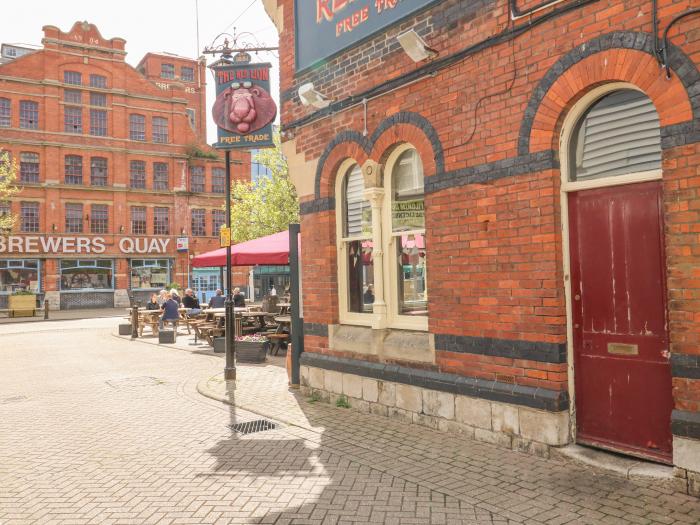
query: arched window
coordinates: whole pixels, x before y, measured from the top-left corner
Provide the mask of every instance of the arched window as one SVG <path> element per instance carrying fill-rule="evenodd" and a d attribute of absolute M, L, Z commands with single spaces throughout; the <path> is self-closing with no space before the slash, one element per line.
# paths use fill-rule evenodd
<path fill-rule="evenodd" d="M 393 254 L 393 260 L 389 260 L 393 268 L 390 277 L 393 281 L 392 291 L 390 299 L 390 312 L 399 316 L 427 316 L 426 258 L 424 190 L 424 177 L 422 161 L 414 148 L 403 149 L 393 163 L 389 162 L 391 187 L 390 198 L 390 213 L 391 235 L 388 241 L 390 245 L 386 253 Z"/>
<path fill-rule="evenodd" d="M 372 255 L 372 226 L 371 208 L 364 195 L 365 187 L 361 167 L 354 163 L 346 172 L 341 184 L 342 214 L 342 223 L 340 252 L 341 264 L 341 277 L 344 281 L 341 285 L 341 307 L 343 311 L 351 313 L 369 313 L 373 312 L 374 294 L 374 267 Z"/>
<path fill-rule="evenodd" d="M 569 181 L 576 182 L 646 172 L 661 169 L 660 121 L 656 110 L 650 99 L 641 92 L 631 89 L 621 89 L 604 96 L 596 101 L 579 120 L 573 133 L 569 161 Z"/>

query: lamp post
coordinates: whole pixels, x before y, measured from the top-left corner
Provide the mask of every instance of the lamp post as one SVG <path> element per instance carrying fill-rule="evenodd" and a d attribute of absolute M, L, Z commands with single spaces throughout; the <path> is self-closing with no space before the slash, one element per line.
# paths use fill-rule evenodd
<path fill-rule="evenodd" d="M 235 353 L 235 327 L 232 288 L 232 262 L 231 249 L 229 245 L 226 252 L 226 288 L 225 311 L 225 362 L 224 377 L 227 381 L 236 379 Z M 231 232 L 231 166 L 230 149 L 225 149 L 225 168 L 226 200 L 225 204 L 226 210 L 226 222 L 229 232 Z"/>

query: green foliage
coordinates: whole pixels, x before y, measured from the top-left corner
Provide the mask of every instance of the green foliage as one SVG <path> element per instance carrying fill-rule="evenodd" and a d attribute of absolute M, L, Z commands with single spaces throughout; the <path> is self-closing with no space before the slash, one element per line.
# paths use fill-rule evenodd
<path fill-rule="evenodd" d="M 214 151 L 206 151 L 198 145 L 194 144 L 190 144 L 187 148 L 186 153 L 190 159 L 196 158 L 209 159 L 219 159 L 219 154 Z"/>
<path fill-rule="evenodd" d="M 271 178 L 264 178 L 257 183 L 236 181 L 232 187 L 233 202 L 231 218 L 233 243 L 237 243 L 276 233 L 288 229 L 288 224 L 299 222 L 299 203 L 294 186 L 289 177 L 287 163 L 280 147 L 279 136 L 275 136 L 275 148 L 263 149 L 254 159 L 271 171 Z"/>
<path fill-rule="evenodd" d="M 179 284 L 175 282 L 172 282 L 168 284 L 166 288 L 168 291 L 173 289 L 177 290 L 181 290 L 182 289 L 180 285 Z"/>
<path fill-rule="evenodd" d="M 10 295 L 15 296 L 32 296 L 36 295 L 34 292 L 26 290 L 19 290 L 14 292 Z"/>
<path fill-rule="evenodd" d="M 320 394 L 316 391 L 312 391 L 311 396 L 308 398 L 308 402 L 311 403 L 315 403 L 320 401 L 322 399 L 321 398 Z"/>
<path fill-rule="evenodd" d="M 0 203 L 19 192 L 19 188 L 15 185 L 18 168 L 16 161 L 12 160 L 7 152 L 0 152 Z M 0 233 L 5 232 L 10 232 L 15 223 L 16 217 L 12 215 L 0 215 Z"/>
<path fill-rule="evenodd" d="M 336 403 L 336 407 L 341 408 L 350 408 L 350 405 L 348 400 L 346 396 L 345 395 L 341 395 L 337 398 Z"/>

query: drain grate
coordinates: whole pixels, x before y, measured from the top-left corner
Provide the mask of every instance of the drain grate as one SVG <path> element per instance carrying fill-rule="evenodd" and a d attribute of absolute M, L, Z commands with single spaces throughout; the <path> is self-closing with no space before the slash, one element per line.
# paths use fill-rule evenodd
<path fill-rule="evenodd" d="M 260 432 L 277 429 L 278 425 L 268 420 L 260 419 L 262 420 L 257 420 L 228 425 L 230 429 L 239 434 L 245 435 Z"/>

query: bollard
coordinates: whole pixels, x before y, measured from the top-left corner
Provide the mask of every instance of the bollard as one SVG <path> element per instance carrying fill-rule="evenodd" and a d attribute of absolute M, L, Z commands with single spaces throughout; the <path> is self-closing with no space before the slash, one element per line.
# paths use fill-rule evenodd
<path fill-rule="evenodd" d="M 48 320 L 49 318 L 49 303 L 48 299 L 45 299 L 44 302 L 44 320 Z"/>
<path fill-rule="evenodd" d="M 131 317 L 132 326 L 131 339 L 134 339 L 138 337 L 138 306 L 134 305 L 132 308 Z"/>

